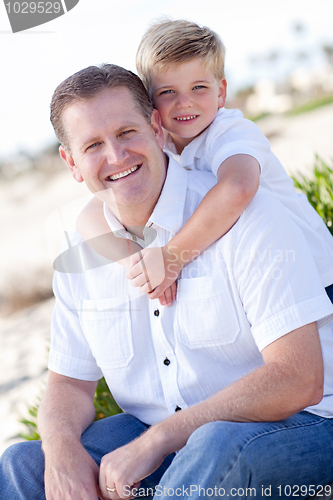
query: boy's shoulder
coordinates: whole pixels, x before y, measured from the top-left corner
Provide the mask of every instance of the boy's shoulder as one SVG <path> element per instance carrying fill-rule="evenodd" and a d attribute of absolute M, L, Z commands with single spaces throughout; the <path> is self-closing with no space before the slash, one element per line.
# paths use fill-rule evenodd
<path fill-rule="evenodd" d="M 238 109 L 232 109 L 222 108 L 218 110 L 218 111 L 213 121 L 208 128 L 209 131 L 213 131 L 220 130 L 221 132 L 225 132 L 232 128 L 240 126 L 249 125 L 255 126 L 255 124 L 249 120 L 244 117 L 242 112 Z"/>
<path fill-rule="evenodd" d="M 264 137 L 257 125 L 250 120 L 244 118 L 243 113 L 238 109 L 229 109 L 224 108 L 219 109 L 213 121 L 202 135 L 205 136 L 202 144 L 206 152 L 217 147 L 220 148 L 236 141 L 249 139 L 254 136 L 256 140 L 260 140 Z"/>

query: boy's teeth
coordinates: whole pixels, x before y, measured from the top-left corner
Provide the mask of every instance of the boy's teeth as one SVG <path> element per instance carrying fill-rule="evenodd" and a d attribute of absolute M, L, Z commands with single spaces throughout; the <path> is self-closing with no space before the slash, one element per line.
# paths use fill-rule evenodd
<path fill-rule="evenodd" d="M 177 117 L 176 120 L 183 121 L 189 120 L 192 119 L 196 117 L 196 115 L 192 115 L 194 116 L 182 117 Z"/>
<path fill-rule="evenodd" d="M 133 167 L 130 169 L 125 171 L 118 174 L 112 175 L 114 176 L 109 176 L 110 181 L 111 180 L 115 180 L 126 176 L 135 171 L 139 168 L 138 164 L 137 166 Z"/>

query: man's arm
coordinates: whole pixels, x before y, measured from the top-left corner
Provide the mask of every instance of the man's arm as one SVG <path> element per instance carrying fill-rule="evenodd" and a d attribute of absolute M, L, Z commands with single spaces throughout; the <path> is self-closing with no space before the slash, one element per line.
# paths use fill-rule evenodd
<path fill-rule="evenodd" d="M 97 383 L 78 380 L 60 375 L 50 371 L 48 383 L 38 414 L 38 428 L 41 436 L 43 449 L 45 457 L 45 492 L 47 500 L 96 500 L 100 494 L 98 488 L 98 479 L 99 469 L 97 465 L 80 443 L 81 434 L 93 421 L 95 416 L 94 401 L 94 395 Z"/>
<path fill-rule="evenodd" d="M 143 435 L 131 443 L 105 456 L 102 461 L 100 472 L 100 488 L 106 496 L 105 483 L 115 486 L 120 497 L 126 498 L 121 492 L 129 490 L 124 487 L 131 486 L 154 471 L 168 454 L 181 449 L 195 430 L 206 423 L 220 420 L 240 422 L 273 421 L 283 420 L 309 406 L 321 402 L 323 391 L 323 366 L 321 348 L 316 324 L 312 323 L 295 330 L 273 342 L 262 351 L 265 364 L 248 375 L 204 401 L 191 407 L 176 413 L 152 427 Z M 118 498 L 117 493 L 112 493 L 111 498 Z"/>

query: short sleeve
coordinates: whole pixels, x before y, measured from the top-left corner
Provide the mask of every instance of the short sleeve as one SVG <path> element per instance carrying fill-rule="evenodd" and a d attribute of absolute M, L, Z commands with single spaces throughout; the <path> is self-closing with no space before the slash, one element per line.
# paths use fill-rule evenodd
<path fill-rule="evenodd" d="M 282 336 L 300 327 L 315 321 L 323 323 L 324 318 L 328 321 L 333 318 L 333 307 L 326 293 L 303 234 L 288 216 L 281 204 L 270 195 L 262 190 L 254 199 L 241 217 L 238 232 L 238 239 L 235 245 L 233 266 L 239 295 L 243 304 L 257 346 L 261 350 Z M 259 198 L 265 196 L 265 211 L 260 210 Z"/>
<path fill-rule="evenodd" d="M 239 110 L 224 110 L 224 114 L 218 115 L 210 127 L 206 142 L 207 161 L 211 166 L 212 172 L 216 175 L 221 164 L 228 158 L 237 154 L 246 154 L 255 158 L 258 162 L 262 171 L 268 163 L 271 152 L 269 141 L 255 124 L 249 120 L 245 119 Z"/>
<path fill-rule="evenodd" d="M 54 293 L 56 297 L 56 301 L 52 317 L 51 332 L 51 343 L 48 368 L 57 373 L 70 377 L 82 380 L 93 381 L 100 379 L 103 375 L 94 358 L 85 337 L 79 320 L 78 307 L 73 297 L 73 279 L 74 275 L 56 272 L 54 277 L 53 284 Z M 75 284 L 78 288 L 79 283 Z M 71 280 L 68 276 L 72 276 Z"/>

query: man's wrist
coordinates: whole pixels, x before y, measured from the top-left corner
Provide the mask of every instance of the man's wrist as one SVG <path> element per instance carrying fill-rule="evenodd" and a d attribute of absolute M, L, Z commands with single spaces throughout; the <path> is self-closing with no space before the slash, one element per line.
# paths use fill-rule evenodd
<path fill-rule="evenodd" d="M 77 445 L 81 445 L 80 439 L 74 433 L 70 432 L 66 432 L 63 430 L 59 429 L 59 431 L 54 430 L 50 433 L 46 433 L 45 438 L 42 434 L 41 439 L 42 443 L 42 447 L 44 454 L 52 453 L 57 452 L 58 448 L 60 451 L 69 446 L 69 447 L 73 448 Z"/>
<path fill-rule="evenodd" d="M 163 452 L 164 458 L 170 454 L 175 452 L 182 448 L 186 443 L 188 436 L 184 436 L 183 433 L 178 433 L 175 427 L 178 427 L 173 420 L 169 418 L 150 427 L 146 434 L 148 434 L 149 432 L 151 441 L 154 445 L 154 447 L 157 447 Z"/>

